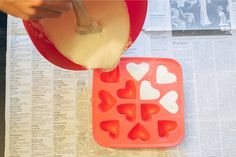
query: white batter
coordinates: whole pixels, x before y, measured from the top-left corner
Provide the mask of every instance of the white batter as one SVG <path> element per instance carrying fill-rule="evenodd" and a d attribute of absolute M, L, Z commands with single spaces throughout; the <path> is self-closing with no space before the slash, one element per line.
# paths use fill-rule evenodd
<path fill-rule="evenodd" d="M 97 21 L 102 27 L 102 31 L 99 33 L 83 35 L 80 35 L 75 32 L 76 28 L 76 18 L 73 9 L 70 11 L 63 14 L 60 18 L 52 19 L 44 19 L 39 22 L 43 27 L 49 39 L 62 54 L 73 62 L 81 65 L 89 69 L 102 68 L 100 69 L 110 70 L 116 67 L 125 48 L 127 44 L 129 38 L 130 26 L 130 21 L 127 6 L 125 2 L 121 0 L 117 1 L 118 0 L 90 1 L 84 1 L 87 10 L 91 18 Z"/>

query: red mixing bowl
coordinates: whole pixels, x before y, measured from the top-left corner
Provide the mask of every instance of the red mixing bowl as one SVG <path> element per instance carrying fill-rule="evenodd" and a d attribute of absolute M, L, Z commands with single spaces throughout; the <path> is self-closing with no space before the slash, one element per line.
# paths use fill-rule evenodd
<path fill-rule="evenodd" d="M 25 28 L 37 50 L 50 62 L 59 67 L 70 70 L 87 70 L 84 67 L 71 61 L 61 54 L 56 48 L 49 40 L 43 31 L 42 27 L 40 25 L 37 21 L 23 21 Z M 136 39 L 141 31 L 146 17 L 148 0 L 125 0 L 126 2 L 130 18 L 130 28 L 131 26 L 130 33 L 130 42 L 133 43 Z M 131 45 L 130 43 L 129 46 Z"/>

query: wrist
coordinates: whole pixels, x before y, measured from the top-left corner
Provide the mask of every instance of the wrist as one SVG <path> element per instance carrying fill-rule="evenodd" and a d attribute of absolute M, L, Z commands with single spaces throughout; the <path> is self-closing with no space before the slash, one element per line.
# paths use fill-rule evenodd
<path fill-rule="evenodd" d="M 0 0 L 0 11 L 3 11 L 3 0 Z"/>
<path fill-rule="evenodd" d="M 5 0 L 0 0 L 0 11 L 5 12 L 6 12 L 5 9 Z"/>

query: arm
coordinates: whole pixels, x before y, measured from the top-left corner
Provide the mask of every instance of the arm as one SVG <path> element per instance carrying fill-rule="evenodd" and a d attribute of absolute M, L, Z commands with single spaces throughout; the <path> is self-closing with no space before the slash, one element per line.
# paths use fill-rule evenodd
<path fill-rule="evenodd" d="M 72 5 L 71 4 L 71 0 L 0 0 L 0 11 L 4 12 L 23 19 L 26 20 L 35 20 L 47 17 L 57 17 L 61 15 L 61 13 L 70 9 Z"/>

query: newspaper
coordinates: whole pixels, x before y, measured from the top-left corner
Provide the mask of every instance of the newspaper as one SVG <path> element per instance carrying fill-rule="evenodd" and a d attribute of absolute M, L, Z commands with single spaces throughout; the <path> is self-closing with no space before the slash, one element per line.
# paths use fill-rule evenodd
<path fill-rule="evenodd" d="M 6 91 L 6 118 L 5 157 L 12 157 L 105 157 L 113 157 L 130 156 L 141 157 L 145 156 L 153 157 L 236 157 L 236 59 L 236 0 L 150 0 L 146 21 L 142 32 L 134 44 L 123 56 L 172 58 L 178 61 L 183 68 L 185 101 L 185 137 L 181 144 L 173 148 L 150 149 L 117 149 L 101 147 L 95 141 L 92 135 L 91 112 L 92 71 L 69 71 L 56 67 L 44 59 L 34 47 L 26 33 L 21 21 L 16 18 L 9 16 L 8 21 Z"/>

